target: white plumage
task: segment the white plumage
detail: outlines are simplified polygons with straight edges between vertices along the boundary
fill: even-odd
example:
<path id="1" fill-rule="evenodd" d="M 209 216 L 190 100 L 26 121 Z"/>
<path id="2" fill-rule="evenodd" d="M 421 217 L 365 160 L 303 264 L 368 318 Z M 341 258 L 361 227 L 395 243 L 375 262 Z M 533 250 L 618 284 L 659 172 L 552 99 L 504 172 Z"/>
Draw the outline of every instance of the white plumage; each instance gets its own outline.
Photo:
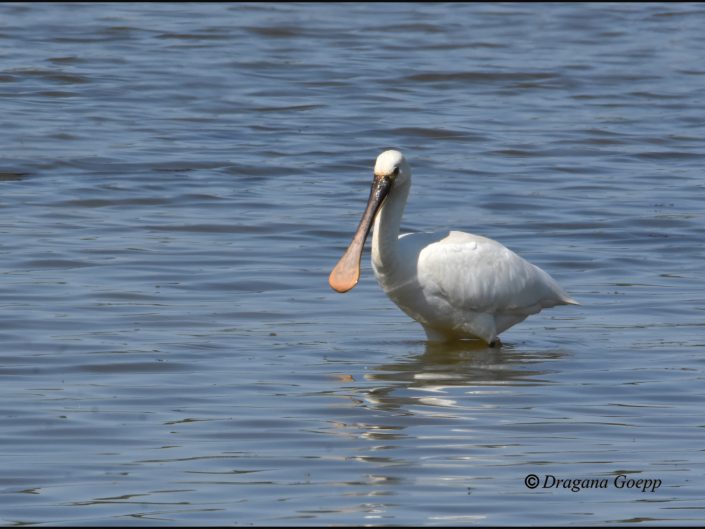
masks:
<path id="1" fill-rule="evenodd" d="M 411 171 L 401 152 L 390 150 L 382 153 L 377 159 L 372 189 L 366 210 L 351 244 L 330 275 L 330 286 L 341 293 L 350 290 L 359 280 L 359 264 L 364 242 L 373 219 L 372 266 L 380 286 L 403 311 L 422 325 L 430 341 L 443 341 L 467 338 L 479 338 L 492 345 L 496 343 L 500 333 L 545 308 L 567 304 L 576 304 L 546 272 L 525 260 L 496 241 L 481 236 L 455 231 L 406 234 L 399 236 L 399 227 L 411 183 Z"/>

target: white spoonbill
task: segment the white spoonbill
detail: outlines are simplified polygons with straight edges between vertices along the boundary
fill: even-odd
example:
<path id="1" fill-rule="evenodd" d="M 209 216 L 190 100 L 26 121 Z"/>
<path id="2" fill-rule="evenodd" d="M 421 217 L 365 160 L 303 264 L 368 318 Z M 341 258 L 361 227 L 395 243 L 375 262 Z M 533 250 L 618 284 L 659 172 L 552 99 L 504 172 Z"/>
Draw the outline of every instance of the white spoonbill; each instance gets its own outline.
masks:
<path id="1" fill-rule="evenodd" d="M 404 312 L 423 326 L 429 341 L 446 341 L 467 338 L 480 338 L 493 347 L 498 341 L 498 335 L 533 314 L 556 305 L 577 304 L 548 273 L 525 260 L 498 242 L 481 236 L 457 231 L 445 231 L 433 233 L 416 233 L 399 235 L 400 222 L 411 185 L 411 171 L 406 159 L 398 150 L 388 150 L 378 156 L 368 203 L 351 243 L 329 276 L 329 284 L 335 290 L 342 293 L 352 289 L 359 281 L 361 253 L 373 220 L 372 265 L 376 277 L 383 290 Z"/>

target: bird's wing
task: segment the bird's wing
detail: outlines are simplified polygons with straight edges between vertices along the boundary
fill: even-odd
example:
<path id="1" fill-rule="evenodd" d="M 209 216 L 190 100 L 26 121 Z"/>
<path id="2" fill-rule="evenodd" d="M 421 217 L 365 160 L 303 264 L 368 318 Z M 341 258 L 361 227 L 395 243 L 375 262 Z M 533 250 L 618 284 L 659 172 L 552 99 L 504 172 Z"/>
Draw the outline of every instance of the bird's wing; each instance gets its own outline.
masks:
<path id="1" fill-rule="evenodd" d="M 501 244 L 488 238 L 462 232 L 452 231 L 444 238 L 426 246 L 419 253 L 417 264 L 417 277 L 426 295 L 442 297 L 453 306 L 460 309 L 491 313 L 504 312 L 530 313 L 537 312 L 542 308 L 572 302 L 568 296 L 546 272 L 528 262 Z"/>

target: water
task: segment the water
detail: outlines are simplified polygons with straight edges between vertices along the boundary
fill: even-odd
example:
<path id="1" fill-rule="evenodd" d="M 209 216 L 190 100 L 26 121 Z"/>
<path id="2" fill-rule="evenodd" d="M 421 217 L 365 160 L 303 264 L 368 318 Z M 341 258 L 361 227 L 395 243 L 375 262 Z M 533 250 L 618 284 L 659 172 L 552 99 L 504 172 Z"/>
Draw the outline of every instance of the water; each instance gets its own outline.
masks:
<path id="1" fill-rule="evenodd" d="M 0 522 L 4 524 L 101 525 L 123 524 L 436 525 L 674 523 L 700 525 L 705 521 L 705 357 L 704 246 L 705 10 L 701 4 L 548 5 L 496 4 L 273 4 L 52 4 L 0 4 L 0 403 Z M 409 230 L 460 229 L 493 237 L 550 272 L 583 306 L 548 310 L 505 332 L 500 351 L 466 345 L 429 346 L 420 326 L 401 313 L 376 285 L 366 252 L 361 283 L 345 296 L 330 291 L 326 278 L 351 236 L 367 197 L 375 156 L 390 146 L 404 150 L 416 175 L 402 228 Z M 608 488 L 552 488 L 549 478 L 608 480 Z M 662 481 L 654 492 L 615 486 L 616 476 Z M 542 480 L 534 491 L 524 484 L 529 473 Z"/>

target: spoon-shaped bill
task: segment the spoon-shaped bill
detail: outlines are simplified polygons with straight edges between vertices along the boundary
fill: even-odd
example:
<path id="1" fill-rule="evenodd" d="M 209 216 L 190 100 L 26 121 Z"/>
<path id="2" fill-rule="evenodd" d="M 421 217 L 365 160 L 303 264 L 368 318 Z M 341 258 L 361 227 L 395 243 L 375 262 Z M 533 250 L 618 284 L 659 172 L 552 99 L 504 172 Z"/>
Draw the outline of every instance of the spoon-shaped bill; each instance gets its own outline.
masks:
<path id="1" fill-rule="evenodd" d="M 366 208 L 350 244 L 332 271 L 329 277 L 329 284 L 336 291 L 342 293 L 349 291 L 357 284 L 360 274 L 360 264 L 362 252 L 373 221 L 391 187 L 392 180 L 388 177 L 375 175 Z"/>

